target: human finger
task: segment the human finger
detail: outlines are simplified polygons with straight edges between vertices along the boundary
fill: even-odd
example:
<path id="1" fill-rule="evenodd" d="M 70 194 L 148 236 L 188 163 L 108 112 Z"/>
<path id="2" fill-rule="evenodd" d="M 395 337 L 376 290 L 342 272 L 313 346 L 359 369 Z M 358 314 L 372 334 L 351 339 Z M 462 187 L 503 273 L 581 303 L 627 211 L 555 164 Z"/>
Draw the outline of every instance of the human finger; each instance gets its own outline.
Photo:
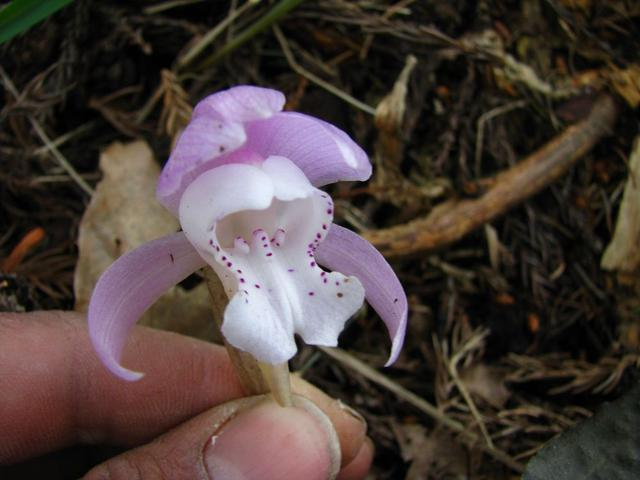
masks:
<path id="1" fill-rule="evenodd" d="M 141 478 L 151 478 L 235 480 L 301 478 L 308 480 L 319 480 L 336 477 L 340 463 L 340 453 L 337 436 L 329 418 L 316 406 L 304 397 L 294 396 L 294 407 L 282 408 L 266 396 L 236 400 L 214 408 L 189 421 L 147 445 L 130 451 L 98 466 L 86 475 L 85 480 L 112 480 Z"/>
<path id="2" fill-rule="evenodd" d="M 360 449 L 353 460 L 343 467 L 337 476 L 337 480 L 360 480 L 365 478 L 371 467 L 375 451 L 374 444 L 368 436 L 362 444 Z"/>
<path id="3" fill-rule="evenodd" d="M 147 442 L 173 427 L 211 407 L 243 396 L 243 392 L 224 349 L 195 339 L 142 327 L 136 328 L 125 350 L 123 363 L 147 373 L 139 382 L 127 383 L 111 375 L 99 362 L 91 347 L 83 318 L 79 315 L 65 312 L 38 312 L 27 314 L 1 314 L 0 319 L 0 412 L 0 431 L 12 433 L 0 436 L 0 464 L 14 463 L 23 459 L 74 444 L 82 443 L 133 446 Z M 366 429 L 365 423 L 341 404 L 303 381 L 294 380 L 294 390 L 311 399 L 323 409 L 336 426 L 345 462 L 349 462 L 357 453 L 364 438 Z"/>

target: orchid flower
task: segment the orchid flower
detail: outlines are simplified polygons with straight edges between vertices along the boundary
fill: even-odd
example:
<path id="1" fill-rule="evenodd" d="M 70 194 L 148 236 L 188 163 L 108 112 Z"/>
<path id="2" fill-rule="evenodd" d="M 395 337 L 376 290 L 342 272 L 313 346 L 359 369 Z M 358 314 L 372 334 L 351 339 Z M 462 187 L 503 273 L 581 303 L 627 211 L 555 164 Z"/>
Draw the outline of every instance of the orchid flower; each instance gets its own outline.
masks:
<path id="1" fill-rule="evenodd" d="M 111 372 L 126 380 L 138 380 L 143 374 L 123 367 L 119 362 L 127 334 L 141 315 L 164 291 L 208 264 L 221 280 L 230 301 L 224 313 L 222 332 L 229 344 L 253 355 L 259 361 L 274 365 L 288 361 L 296 352 L 295 333 L 310 345 L 335 346 L 346 321 L 360 308 L 365 297 L 387 326 L 393 344 L 387 365 L 396 360 L 404 339 L 408 304 L 401 283 L 380 253 L 362 237 L 333 223 L 334 205 L 329 195 L 316 187 L 342 180 L 368 180 L 372 170 L 367 155 L 346 133 L 321 120 L 298 113 L 282 111 L 286 98 L 279 91 L 249 86 L 240 86 L 208 96 L 195 107 L 190 123 L 183 132 L 161 174 L 156 198 L 180 220 L 182 231 L 150 242 L 120 257 L 98 280 L 88 310 L 89 335 L 101 360 Z"/>

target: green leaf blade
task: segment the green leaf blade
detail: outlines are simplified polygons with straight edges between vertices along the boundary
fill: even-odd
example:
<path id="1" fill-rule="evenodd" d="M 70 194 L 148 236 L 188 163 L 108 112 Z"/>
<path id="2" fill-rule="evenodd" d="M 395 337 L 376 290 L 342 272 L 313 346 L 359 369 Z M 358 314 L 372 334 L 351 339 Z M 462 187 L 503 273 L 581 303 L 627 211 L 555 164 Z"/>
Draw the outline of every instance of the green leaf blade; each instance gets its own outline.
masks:
<path id="1" fill-rule="evenodd" d="M 43 20 L 65 6 L 74 0 L 15 0 L 0 10 L 0 44 L 9 40 L 19 34 L 24 32 L 37 23 Z"/>

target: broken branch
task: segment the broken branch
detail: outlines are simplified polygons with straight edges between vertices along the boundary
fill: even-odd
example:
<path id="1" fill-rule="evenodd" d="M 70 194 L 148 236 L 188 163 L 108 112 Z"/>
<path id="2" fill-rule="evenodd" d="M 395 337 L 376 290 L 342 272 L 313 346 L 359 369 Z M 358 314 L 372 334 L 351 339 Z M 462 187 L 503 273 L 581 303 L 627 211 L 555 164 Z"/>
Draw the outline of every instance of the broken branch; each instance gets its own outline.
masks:
<path id="1" fill-rule="evenodd" d="M 569 168 L 605 136 L 611 132 L 617 117 L 618 109 L 613 99 L 607 95 L 602 95 L 596 101 L 588 117 L 584 120 L 567 128 L 564 132 L 522 161 L 496 176 L 488 182 L 489 186 L 488 191 L 476 199 L 445 202 L 435 208 L 425 217 L 414 220 L 408 223 L 385 229 L 367 232 L 363 235 L 386 256 L 395 257 L 414 254 L 437 249 L 460 239 L 472 231 L 497 217 L 540 191 L 564 175 Z"/>

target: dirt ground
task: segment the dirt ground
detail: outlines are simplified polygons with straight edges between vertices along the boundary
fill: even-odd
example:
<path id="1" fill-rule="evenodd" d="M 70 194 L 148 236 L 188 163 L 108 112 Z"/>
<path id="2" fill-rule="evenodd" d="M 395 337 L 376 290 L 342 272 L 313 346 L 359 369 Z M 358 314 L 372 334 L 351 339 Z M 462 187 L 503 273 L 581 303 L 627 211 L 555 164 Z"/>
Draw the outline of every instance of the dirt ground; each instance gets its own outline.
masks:
<path id="1" fill-rule="evenodd" d="M 342 358 L 303 346 L 291 369 L 363 412 L 377 450 L 372 479 L 514 478 L 546 441 L 590 416 L 602 403 L 619 397 L 638 381 L 640 368 L 640 287 L 635 236 L 615 244 L 624 259 L 603 269 L 603 256 L 626 209 L 621 208 L 640 122 L 636 108 L 640 102 L 640 4 L 632 0 L 342 1 L 148 1 L 104 2 L 79 0 L 0 48 L 0 310 L 73 309 L 78 226 L 100 176 L 99 157 L 112 142 L 144 139 L 161 163 L 168 157 L 172 140 L 189 117 L 191 106 L 208 93 L 242 83 L 277 88 L 287 94 L 287 108 L 318 116 L 346 130 L 368 152 L 374 164 L 374 177 L 366 184 L 341 184 L 328 188 L 336 202 L 336 221 L 364 234 L 389 258 L 406 290 L 410 305 L 407 341 L 398 363 L 383 370 L 389 345 L 384 328 L 372 310 L 361 310 L 341 338 Z M 58 478 L 74 478 L 114 450 L 82 447 L 44 458 L 41 466 L 63 461 L 73 464 Z M 281 5 L 299 3 L 286 13 Z"/>

